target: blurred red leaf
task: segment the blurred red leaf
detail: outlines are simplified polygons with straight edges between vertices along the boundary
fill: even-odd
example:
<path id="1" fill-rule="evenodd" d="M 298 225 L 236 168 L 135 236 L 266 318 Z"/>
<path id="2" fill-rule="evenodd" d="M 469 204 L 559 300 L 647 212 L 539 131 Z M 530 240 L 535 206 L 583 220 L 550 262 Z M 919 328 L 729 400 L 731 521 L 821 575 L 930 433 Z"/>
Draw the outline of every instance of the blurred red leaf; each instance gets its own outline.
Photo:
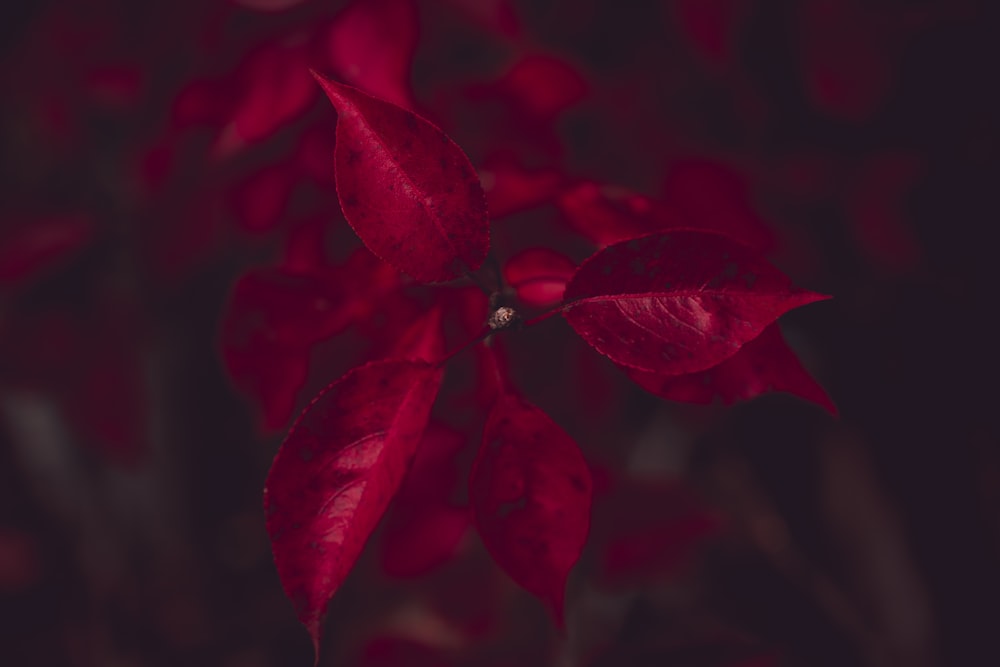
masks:
<path id="1" fill-rule="evenodd" d="M 612 479 L 610 487 L 595 499 L 594 517 L 591 541 L 597 548 L 601 576 L 610 584 L 648 582 L 651 577 L 672 576 L 689 558 L 697 546 L 721 529 L 721 519 L 701 505 L 695 496 L 678 481 L 657 479 L 649 480 L 622 477 Z"/>
<path id="2" fill-rule="evenodd" d="M 576 271 L 576 266 L 573 261 L 561 254 L 546 248 L 529 248 L 513 256 L 503 265 L 503 275 L 505 280 L 515 291 L 520 301 L 529 306 L 544 307 L 555 305 L 561 301 L 567 283 Z"/>
<path id="3" fill-rule="evenodd" d="M 581 554 L 589 529 L 592 486 L 589 469 L 575 442 L 540 409 L 511 394 L 501 394 L 494 405 L 485 427 L 483 441 L 470 477 L 469 491 L 477 528 L 492 556 L 514 581 L 542 600 L 562 628 L 565 585 L 569 572 Z"/>
<path id="4" fill-rule="evenodd" d="M 309 74 L 307 56 L 303 46 L 296 44 L 288 46 L 278 43 L 271 43 L 251 53 L 241 67 L 239 73 L 243 91 L 232 118 L 232 126 L 238 138 L 248 144 L 257 142 L 270 136 L 284 125 L 304 112 L 315 97 L 315 89 Z"/>
<path id="5" fill-rule="evenodd" d="M 666 203 L 677 210 L 688 222 L 685 226 L 719 232 L 761 251 L 768 251 L 775 245 L 774 234 L 755 209 L 750 186 L 745 176 L 734 169 L 718 161 L 702 158 L 689 158 L 672 164 L 666 173 L 663 190 L 664 199 Z"/>
<path id="6" fill-rule="evenodd" d="M 798 35 L 807 92 L 817 107 L 834 117 L 857 121 L 867 118 L 880 106 L 890 83 L 900 42 L 904 17 L 887 15 L 884 6 L 853 0 L 812 0 L 797 7 L 799 23 Z"/>
<path id="7" fill-rule="evenodd" d="M 588 182 L 583 182 L 563 192 L 557 203 L 564 216 L 575 230 L 601 247 L 636 237 L 661 229 L 693 226 L 662 204 L 650 198 L 622 187 Z"/>
<path id="8" fill-rule="evenodd" d="M 392 104 L 378 100 L 356 89 L 317 75 L 317 79 L 338 112 L 335 169 L 338 194 L 345 217 L 370 250 L 401 271 L 422 282 L 452 280 L 481 265 L 489 248 L 489 224 L 484 193 L 472 165 L 461 149 L 436 127 L 412 113 Z"/>
<path id="9" fill-rule="evenodd" d="M 363 249 L 358 249 L 342 267 L 319 267 L 303 270 L 269 267 L 248 271 L 236 283 L 220 325 L 220 346 L 226 368 L 237 386 L 256 400 L 264 412 L 263 426 L 268 430 L 286 425 L 294 407 L 296 395 L 307 379 L 309 362 L 309 348 L 314 344 L 338 333 L 355 323 L 369 318 L 379 302 L 399 287 L 398 273 Z"/>
<path id="10" fill-rule="evenodd" d="M 357 0 L 336 16 L 323 36 L 319 45 L 321 62 L 345 81 L 373 96 L 405 108 L 414 108 L 409 82 L 411 65 L 418 38 L 418 21 L 417 8 L 413 0 Z"/>
<path id="11" fill-rule="evenodd" d="M 295 174 L 287 164 L 269 164 L 249 176 L 231 191 L 231 200 L 238 222 L 243 229 L 254 233 L 266 232 L 278 224 L 288 204 L 295 182 Z"/>
<path id="12" fill-rule="evenodd" d="M 736 354 L 710 369 L 689 375 L 665 376 L 624 368 L 625 372 L 638 384 L 655 395 L 672 400 L 708 405 L 718 399 L 725 406 L 770 392 L 783 391 L 817 404 L 836 417 L 838 410 L 826 392 L 806 370 L 794 352 L 786 343 L 779 327 L 776 323 L 766 327 L 759 336 L 745 344 Z"/>
<path id="13" fill-rule="evenodd" d="M 177 129 L 183 129 L 196 124 L 205 124 L 220 127 L 230 119 L 234 108 L 234 85 L 229 81 L 210 79 L 195 79 L 183 86 L 174 98 L 171 110 L 172 125 Z"/>
<path id="14" fill-rule="evenodd" d="M 498 93 L 509 98 L 520 113 L 539 120 L 550 121 L 567 109 L 584 99 L 589 91 L 589 86 L 579 71 L 565 60 L 547 54 L 529 54 L 517 61 L 496 83 Z"/>
<path id="15" fill-rule="evenodd" d="M 679 0 L 665 5 L 673 11 L 673 16 L 691 42 L 695 50 L 708 64 L 720 69 L 731 65 L 735 60 L 736 40 L 738 32 L 752 5 L 753 0 Z"/>
<path id="16" fill-rule="evenodd" d="M 430 426 L 422 439 L 409 473 L 398 494 L 398 500 L 387 514 L 382 540 L 381 559 L 384 572 L 393 577 L 413 577 L 426 573 L 449 560 L 454 554 L 471 521 L 469 508 L 456 506 L 451 500 L 458 481 L 458 471 L 454 459 L 467 440 L 463 435 L 441 426 Z"/>
<path id="17" fill-rule="evenodd" d="M 269 472 L 263 496 L 268 530 L 281 583 L 312 638 L 318 663 L 321 623 L 328 602 L 348 574 L 405 475 L 424 430 L 442 378 L 442 370 L 422 362 L 387 360 L 358 367 L 324 389 L 300 416 L 281 445 Z"/>
<path id="18" fill-rule="evenodd" d="M 788 278 L 748 248 L 720 235 L 689 231 L 654 234 L 607 247 L 584 262 L 566 288 L 564 318 L 591 346 L 618 364 L 657 374 L 676 375 L 708 369 L 736 353 L 743 346 L 786 311 L 827 297 L 793 287 Z"/>
<path id="19" fill-rule="evenodd" d="M 566 180 L 563 174 L 557 170 L 548 168 L 530 169 L 523 166 L 517 158 L 506 154 L 495 154 L 483 162 L 480 176 L 486 193 L 491 218 L 495 220 L 501 217 L 546 203 L 554 199 Z"/>
<path id="20" fill-rule="evenodd" d="M 442 330 L 442 309 L 439 305 L 435 305 L 424 315 L 404 330 L 395 343 L 392 351 L 387 357 L 424 361 L 430 363 L 435 363 L 443 358 L 445 354 L 444 346 L 445 342 Z"/>

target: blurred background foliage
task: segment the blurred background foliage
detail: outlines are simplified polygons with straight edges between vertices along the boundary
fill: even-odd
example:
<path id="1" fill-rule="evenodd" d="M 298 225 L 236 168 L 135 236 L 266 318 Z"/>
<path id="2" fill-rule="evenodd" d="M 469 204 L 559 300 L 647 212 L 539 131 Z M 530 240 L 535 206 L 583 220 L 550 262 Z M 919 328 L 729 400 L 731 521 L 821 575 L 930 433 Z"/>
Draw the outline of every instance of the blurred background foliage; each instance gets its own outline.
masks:
<path id="1" fill-rule="evenodd" d="M 594 233 L 619 223 L 640 232 L 649 201 L 710 226 L 752 233 L 797 284 L 835 297 L 782 319 L 785 336 L 839 406 L 841 419 L 783 393 L 731 406 L 666 403 L 641 391 L 554 321 L 510 340 L 511 370 L 528 395 L 581 443 L 598 481 L 591 541 L 569 584 L 566 637 L 556 635 L 538 604 L 499 573 L 465 523 L 463 486 L 481 422 L 472 356 L 451 376 L 441 408 L 435 514 L 415 517 L 393 509 L 330 609 L 324 665 L 995 665 L 1000 661 L 993 634 L 999 620 L 1000 455 L 997 422 L 996 244 L 1000 96 L 995 86 L 1000 5 L 982 0 L 669 0 L 658 2 L 451 0 L 226 0 L 131 3 L 120 0 L 43 0 L 0 9 L 0 550 L 0 661 L 15 666 L 308 665 L 311 647 L 279 585 L 263 526 L 260 494 L 266 469 L 291 418 L 317 390 L 358 362 L 390 351 L 405 322 L 442 299 L 476 323 L 476 299 L 464 291 L 416 290 L 365 253 L 340 215 L 332 182 L 333 114 L 307 72 L 310 66 L 416 110 L 447 130 L 478 167 L 494 213 L 493 244 L 501 260 L 530 245 L 550 246 L 578 261 L 603 242 Z M 467 322 L 449 324 L 455 343 Z"/>

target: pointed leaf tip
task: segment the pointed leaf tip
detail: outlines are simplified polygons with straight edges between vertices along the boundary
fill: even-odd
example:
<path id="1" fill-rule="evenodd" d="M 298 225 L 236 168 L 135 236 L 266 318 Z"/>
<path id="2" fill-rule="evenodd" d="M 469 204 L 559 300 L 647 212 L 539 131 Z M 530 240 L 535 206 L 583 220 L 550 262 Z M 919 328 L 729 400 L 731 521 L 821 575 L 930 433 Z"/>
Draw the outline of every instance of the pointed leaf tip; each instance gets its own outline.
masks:
<path id="1" fill-rule="evenodd" d="M 267 477 L 264 493 L 266 524 L 279 577 L 286 592 L 311 637 L 318 661 L 321 626 L 328 602 L 349 573 L 369 537 L 399 487 L 423 433 L 442 378 L 441 370 L 419 361 L 388 360 L 357 367 L 322 391 L 300 416 L 279 449 Z"/>
<path id="2" fill-rule="evenodd" d="M 450 281 L 480 267 L 489 249 L 489 224 L 485 193 L 467 155 L 442 131 L 422 117 L 393 104 L 375 98 L 359 90 L 314 74 L 338 114 L 334 155 L 336 189 L 345 218 L 368 248 L 395 268 L 421 282 Z"/>
<path id="3" fill-rule="evenodd" d="M 513 580 L 545 603 L 560 628 L 564 627 L 563 607 L 565 587 L 569 572 L 580 556 L 589 531 L 592 490 L 590 471 L 576 443 L 540 409 L 515 396 L 503 393 L 495 403 L 485 427 L 483 441 L 470 477 L 470 496 L 476 524 L 484 543 L 494 559 Z"/>
<path id="4" fill-rule="evenodd" d="M 566 287 L 564 318 L 586 342 L 620 366 L 658 375 L 680 375 L 709 369 L 730 357 L 785 312 L 828 297 L 794 287 L 789 279 L 753 250 L 722 235 L 688 230 L 653 234 L 610 245 L 584 261 Z"/>

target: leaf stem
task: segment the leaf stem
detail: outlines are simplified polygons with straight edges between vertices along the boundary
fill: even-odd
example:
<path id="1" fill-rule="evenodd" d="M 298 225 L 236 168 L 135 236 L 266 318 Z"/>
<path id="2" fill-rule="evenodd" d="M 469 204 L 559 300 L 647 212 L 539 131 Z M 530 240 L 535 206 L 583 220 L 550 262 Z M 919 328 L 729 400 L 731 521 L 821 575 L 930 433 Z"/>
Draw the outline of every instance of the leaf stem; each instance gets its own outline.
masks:
<path id="1" fill-rule="evenodd" d="M 526 320 L 523 323 L 522 328 L 526 328 L 539 323 L 563 311 L 569 304 L 564 303 L 550 310 Z"/>

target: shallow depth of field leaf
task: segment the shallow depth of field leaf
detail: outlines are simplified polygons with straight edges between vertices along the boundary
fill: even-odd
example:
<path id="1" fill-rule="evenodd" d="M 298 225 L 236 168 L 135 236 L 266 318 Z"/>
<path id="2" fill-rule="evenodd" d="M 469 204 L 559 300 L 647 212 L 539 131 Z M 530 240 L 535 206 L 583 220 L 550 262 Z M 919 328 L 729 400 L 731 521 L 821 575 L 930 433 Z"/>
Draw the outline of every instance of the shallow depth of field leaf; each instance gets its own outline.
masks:
<path id="1" fill-rule="evenodd" d="M 279 449 L 267 478 L 264 496 L 265 510 L 276 566 L 285 591 L 312 638 L 317 657 L 322 620 L 327 603 L 344 580 L 403 479 L 424 430 L 441 381 L 442 371 L 424 362 L 388 360 L 357 367 L 325 389 L 301 415 Z"/>
<path id="2" fill-rule="evenodd" d="M 728 358 L 786 311 L 826 297 L 794 287 L 787 277 L 747 247 L 719 235 L 688 230 L 654 234 L 608 246 L 585 261 L 566 287 L 564 317 L 586 342 L 619 365 L 662 375 L 678 375 L 707 369 Z"/>
<path id="3" fill-rule="evenodd" d="M 486 194 L 491 218 L 495 220 L 513 213 L 539 206 L 555 199 L 567 178 L 562 172 L 553 168 L 529 168 L 523 165 L 517 157 L 501 150 L 484 159 L 481 165 L 480 174 Z"/>
<path id="4" fill-rule="evenodd" d="M 375 96 L 401 106 L 412 108 L 413 104 L 409 83 L 411 63 L 418 38 L 417 9 L 414 0 L 356 0 L 336 16 L 320 46 L 329 65 L 341 78 Z"/>
<path id="5" fill-rule="evenodd" d="M 692 226 L 688 222 L 661 204 L 645 196 L 622 187 L 585 181 L 566 189 L 560 196 L 557 203 L 563 216 L 571 228 L 602 247 L 659 230 Z"/>
<path id="6" fill-rule="evenodd" d="M 397 269 L 422 282 L 450 281 L 480 267 L 489 249 L 489 225 L 485 195 L 468 157 L 441 130 L 413 113 L 316 74 L 316 78 L 338 112 L 334 159 L 337 192 L 345 217 L 368 248 Z"/>
<path id="7" fill-rule="evenodd" d="M 717 160 L 691 157 L 673 162 L 665 175 L 662 192 L 665 203 L 685 219 L 687 227 L 720 233 L 762 252 L 771 250 L 775 244 L 774 234 L 755 208 L 752 187 L 746 176 L 735 169 Z"/>
<path id="8" fill-rule="evenodd" d="M 520 301 L 528 306 L 543 307 L 554 305 L 562 299 L 567 282 L 573 275 L 576 267 L 572 260 L 550 249 L 538 247 L 526 249 L 510 258 L 503 267 L 503 276 L 508 285 L 514 289 Z"/>
<path id="9" fill-rule="evenodd" d="M 485 545 L 498 564 L 520 585 L 543 601 L 550 610 L 558 625 L 562 626 L 564 593 L 568 573 L 579 557 L 589 531 L 592 485 L 588 467 L 575 442 L 540 409 L 515 396 L 501 393 L 492 409 L 485 428 L 483 442 L 472 471 L 469 490 L 476 525 Z"/>
<path id="10" fill-rule="evenodd" d="M 453 558 L 471 522 L 471 515 L 468 507 L 455 504 L 452 497 L 459 483 L 459 472 L 455 458 L 466 443 L 466 437 L 461 433 L 440 425 L 431 424 L 425 432 L 409 472 L 398 494 L 397 499 L 387 514 L 381 538 L 381 561 L 384 573 L 393 577 L 413 577 L 425 574 Z"/>
<path id="11" fill-rule="evenodd" d="M 232 126 L 239 138 L 246 143 L 255 143 L 270 136 L 284 125 L 305 111 L 315 98 L 315 90 L 308 77 L 306 53 L 301 47 L 270 44 L 253 52 L 241 67 L 242 79 L 245 89 L 232 118 Z"/>

